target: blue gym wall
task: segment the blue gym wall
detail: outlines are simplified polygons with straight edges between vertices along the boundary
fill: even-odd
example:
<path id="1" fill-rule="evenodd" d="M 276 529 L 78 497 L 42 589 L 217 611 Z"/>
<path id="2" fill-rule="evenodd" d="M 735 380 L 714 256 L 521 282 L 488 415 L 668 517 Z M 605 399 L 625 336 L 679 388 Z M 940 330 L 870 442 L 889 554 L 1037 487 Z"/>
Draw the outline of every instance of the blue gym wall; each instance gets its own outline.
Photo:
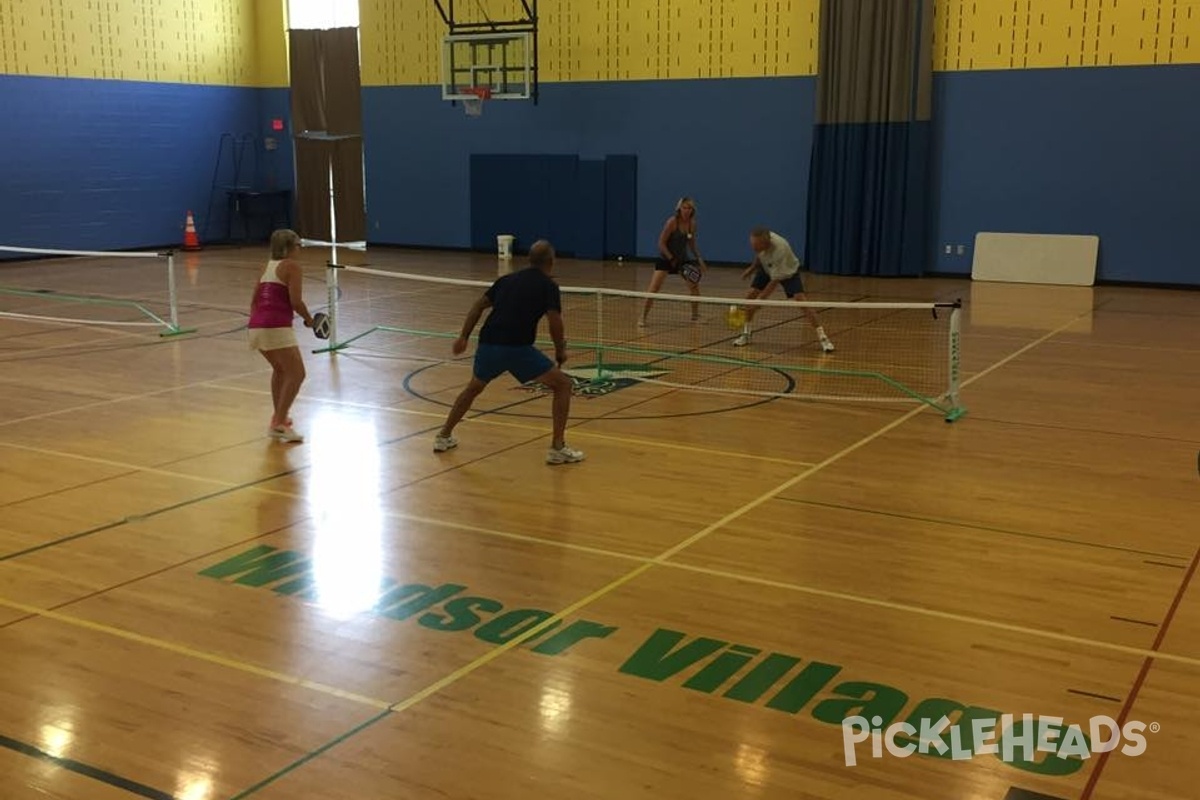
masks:
<path id="1" fill-rule="evenodd" d="M 372 242 L 448 247 L 470 246 L 469 156 L 473 153 L 571 154 L 594 160 L 614 153 L 638 155 L 637 254 L 652 255 L 659 228 L 681 192 L 698 198 L 703 250 L 711 260 L 743 261 L 747 227 L 760 222 L 779 229 L 802 247 L 815 79 L 792 78 L 544 84 L 541 105 L 493 101 L 478 120 L 441 101 L 437 87 L 371 87 L 364 89 L 369 227 Z M 1200 107 L 1191 101 L 1200 66 L 1175 66 L 948 72 L 935 74 L 935 222 L 929 264 L 935 271 L 968 274 L 972 239 L 979 230 L 1098 234 L 1101 238 L 1101 280 L 1198 285 L 1195 177 L 1200 171 Z M 276 135 L 281 149 L 259 155 L 257 182 L 291 186 L 290 130 L 272 134 L 270 118 L 287 116 L 288 90 L 1 75 L 0 95 L 5 111 L 0 124 L 0 242 L 45 247 L 122 248 L 171 244 L 180 241 L 183 213 L 191 207 L 202 225 L 221 132 Z M 968 246 L 963 256 L 944 254 L 944 244 Z M 510 188 L 519 203 L 520 185 Z"/>
<path id="2" fill-rule="evenodd" d="M 1200 205 L 1195 187 L 1200 171 L 1200 105 L 1195 102 L 1200 65 L 1043 69 L 936 73 L 934 78 L 935 172 L 936 227 L 931 265 L 939 271 L 969 273 L 973 236 L 978 230 L 1100 235 L 1100 280 L 1200 285 Z M 964 256 L 944 255 L 944 244 L 967 244 Z"/>
<path id="3" fill-rule="evenodd" d="M 294 189 L 294 163 L 292 135 L 289 122 L 290 112 L 290 91 L 286 88 L 262 88 L 253 90 L 256 94 L 256 121 L 246 129 L 262 140 L 273 137 L 278 145 L 275 151 L 260 150 L 257 160 L 254 181 L 255 188 L 265 190 Z M 270 123 L 275 119 L 284 120 L 284 131 L 274 131 Z"/>
<path id="4" fill-rule="evenodd" d="M 766 224 L 803 243 L 815 79 L 795 78 L 568 83 L 543 84 L 539 103 L 491 101 L 480 118 L 467 118 L 462 108 L 441 100 L 439 87 L 368 87 L 363 89 L 369 235 L 374 242 L 446 247 L 470 247 L 469 159 L 472 153 L 577 155 L 588 160 L 623 154 L 637 155 L 638 255 L 652 255 L 659 230 L 682 193 L 697 198 L 702 253 L 714 260 L 745 261 L 749 227 Z M 508 187 L 514 203 L 521 203 L 521 185 Z"/>
<path id="5" fill-rule="evenodd" d="M 271 133 L 270 118 L 287 116 L 288 90 L 130 81 L 0 75 L 0 99 L 5 111 L 0 122 L 0 243 L 47 248 L 114 249 L 180 244 L 185 213 L 192 209 L 199 227 L 204 227 L 221 133 L 278 137 L 281 147 L 273 152 L 259 151 L 245 163 L 253 162 L 254 184 L 288 189 L 293 183 L 290 132 Z M 214 206 L 212 230 L 224 234 L 225 213 L 220 196 Z M 232 161 L 227 150 L 219 182 L 232 180 Z"/>
<path id="6" fill-rule="evenodd" d="M 474 153 L 569 154 L 591 159 L 624 152 L 638 155 L 637 255 L 653 255 L 657 233 L 680 193 L 698 198 L 702 250 L 711 260 L 740 262 L 747 258 L 746 233 L 754 223 L 768 224 L 803 246 L 815 78 L 792 78 L 652 81 L 543 84 L 540 104 L 493 101 L 477 120 L 441 100 L 438 87 L 367 87 L 364 96 L 369 234 L 373 242 L 444 247 L 470 246 L 469 158 Z M 936 214 L 928 267 L 935 272 L 969 274 L 974 233 L 981 231 L 1097 234 L 1101 237 L 1100 280 L 1198 285 L 1195 180 L 1200 171 L 1200 105 L 1190 101 L 1200 76 L 1197 65 L 953 72 L 935 73 L 933 190 Z M 945 255 L 944 245 L 966 245 L 964 255 Z M 520 203 L 521 186 L 513 185 L 513 203 Z"/>

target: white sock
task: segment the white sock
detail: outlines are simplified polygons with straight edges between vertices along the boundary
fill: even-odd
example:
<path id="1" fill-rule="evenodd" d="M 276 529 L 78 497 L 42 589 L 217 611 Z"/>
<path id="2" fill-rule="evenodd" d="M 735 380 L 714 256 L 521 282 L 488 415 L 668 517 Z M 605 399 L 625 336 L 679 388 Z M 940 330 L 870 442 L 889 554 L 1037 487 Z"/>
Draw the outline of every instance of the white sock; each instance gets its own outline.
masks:
<path id="1" fill-rule="evenodd" d="M 828 338 L 822 326 L 816 326 L 816 332 L 819 338 L 823 340 Z"/>

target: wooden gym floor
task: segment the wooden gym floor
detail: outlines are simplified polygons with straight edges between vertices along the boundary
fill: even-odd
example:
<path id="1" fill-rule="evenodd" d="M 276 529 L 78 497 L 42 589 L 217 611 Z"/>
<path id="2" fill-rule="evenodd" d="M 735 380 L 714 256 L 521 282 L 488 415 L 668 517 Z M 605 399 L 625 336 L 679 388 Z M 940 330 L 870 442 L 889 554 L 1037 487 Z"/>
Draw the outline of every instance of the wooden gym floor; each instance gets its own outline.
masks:
<path id="1" fill-rule="evenodd" d="M 308 443 L 275 445 L 263 436 L 269 413 L 267 364 L 245 347 L 246 306 L 264 251 L 214 248 L 179 259 L 181 322 L 198 332 L 161 340 L 153 331 L 0 318 L 0 794 L 5 800 L 482 798 L 984 800 L 1193 798 L 1200 773 L 1200 590 L 1196 589 L 1200 363 L 1200 292 L 979 285 L 954 279 L 884 282 L 811 276 L 814 298 L 964 299 L 965 418 L 952 425 L 920 409 L 782 400 L 740 408 L 727 397 L 641 385 L 576 404 L 568 440 L 588 453 L 583 465 L 545 467 L 549 400 L 515 391 L 506 377 L 488 390 L 452 454 L 431 453 L 432 436 L 468 371 L 464 362 L 423 371 L 418 397 L 404 382 L 430 362 L 406 358 L 403 340 L 380 335 L 335 357 L 305 353 L 310 375 L 293 414 Z M 1097 715 L 1147 724 L 1145 752 L 1011 764 L 998 757 L 873 756 L 865 741 L 848 767 L 839 720 L 855 712 L 900 721 L 958 705 L 974 716 L 1034 714 L 1084 726 Z M 165 286 L 153 265 L 49 261 L 0 266 L 0 286 L 140 299 L 160 310 Z M 496 275 L 494 257 L 378 250 L 366 254 L 372 266 L 485 278 Z M 563 283 L 641 289 L 650 276 L 646 266 L 559 263 Z M 57 316 L 115 313 L 40 296 L 0 294 L 0 311 Z M 347 280 L 347 326 L 362 326 L 404 296 L 361 302 Z M 325 253 L 307 252 L 309 302 L 321 304 Z M 736 270 L 707 277 L 708 293 L 739 294 Z M 559 624 L 526 642 L 520 635 L 548 619 Z"/>

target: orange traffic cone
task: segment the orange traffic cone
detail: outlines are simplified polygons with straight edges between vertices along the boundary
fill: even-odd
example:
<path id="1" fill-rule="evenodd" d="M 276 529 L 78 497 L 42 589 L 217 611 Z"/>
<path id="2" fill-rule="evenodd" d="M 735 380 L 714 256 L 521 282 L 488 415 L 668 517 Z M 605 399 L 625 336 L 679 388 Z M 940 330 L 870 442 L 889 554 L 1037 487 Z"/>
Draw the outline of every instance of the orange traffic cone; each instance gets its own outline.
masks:
<path id="1" fill-rule="evenodd" d="M 187 212 L 182 250 L 187 251 L 198 251 L 202 249 L 195 226 L 194 221 L 193 214 L 190 210 Z"/>

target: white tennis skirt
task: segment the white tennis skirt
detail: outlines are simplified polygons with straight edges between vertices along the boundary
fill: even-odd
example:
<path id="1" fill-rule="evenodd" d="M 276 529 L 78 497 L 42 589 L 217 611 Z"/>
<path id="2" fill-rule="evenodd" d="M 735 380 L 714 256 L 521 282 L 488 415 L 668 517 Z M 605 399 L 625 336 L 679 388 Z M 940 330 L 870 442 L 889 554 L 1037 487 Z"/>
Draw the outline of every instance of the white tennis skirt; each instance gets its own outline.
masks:
<path id="1" fill-rule="evenodd" d="M 299 346 L 293 327 L 288 327 L 252 328 L 248 329 L 248 340 L 250 349 L 260 351 L 266 351 Z"/>

